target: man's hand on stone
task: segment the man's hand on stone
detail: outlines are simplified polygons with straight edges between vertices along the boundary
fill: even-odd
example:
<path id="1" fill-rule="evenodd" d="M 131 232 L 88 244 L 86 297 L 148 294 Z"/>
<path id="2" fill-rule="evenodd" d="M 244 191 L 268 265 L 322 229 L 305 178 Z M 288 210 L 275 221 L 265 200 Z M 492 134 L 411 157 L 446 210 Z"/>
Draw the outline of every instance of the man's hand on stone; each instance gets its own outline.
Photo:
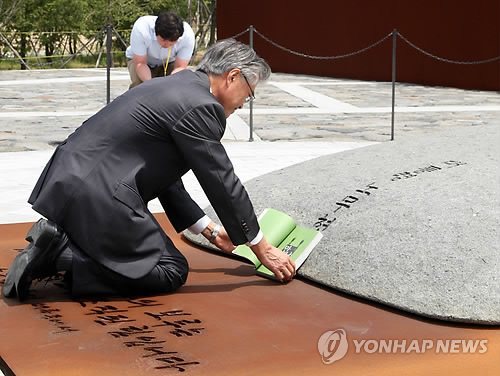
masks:
<path id="1" fill-rule="evenodd" d="M 289 281 L 295 276 L 296 270 L 294 261 L 286 254 L 277 248 L 271 245 L 264 238 L 256 245 L 251 247 L 255 255 L 256 255 L 263 265 L 273 272 L 277 279 L 283 281 Z"/>

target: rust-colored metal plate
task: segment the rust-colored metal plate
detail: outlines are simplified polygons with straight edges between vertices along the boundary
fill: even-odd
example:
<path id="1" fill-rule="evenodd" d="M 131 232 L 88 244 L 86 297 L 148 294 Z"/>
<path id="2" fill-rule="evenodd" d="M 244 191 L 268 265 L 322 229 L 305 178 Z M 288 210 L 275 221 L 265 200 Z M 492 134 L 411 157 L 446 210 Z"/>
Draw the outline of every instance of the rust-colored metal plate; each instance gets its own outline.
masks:
<path id="1" fill-rule="evenodd" d="M 176 235 L 165 216 L 161 214 L 156 217 L 190 262 L 191 269 L 187 284 L 174 294 L 118 299 L 72 300 L 59 282 L 35 285 L 30 299 L 24 303 L 0 297 L 0 356 L 3 361 L 2 371 L 6 374 L 37 376 L 42 375 L 159 375 L 184 373 L 191 375 L 394 375 L 408 374 L 415 375 L 500 375 L 500 328 L 457 325 L 423 319 L 340 294 L 297 279 L 287 284 L 276 283 L 254 275 L 253 267 L 235 260 L 195 248 Z M 17 251 L 25 246 L 24 237 L 31 224 L 0 225 L 0 284 Z M 341 328 L 346 334 L 348 349 L 344 357 L 326 365 L 318 351 L 318 341 L 323 333 Z M 343 347 L 330 341 L 324 355 L 333 355 L 330 360 L 341 355 Z M 477 346 L 465 354 L 464 346 Z"/>

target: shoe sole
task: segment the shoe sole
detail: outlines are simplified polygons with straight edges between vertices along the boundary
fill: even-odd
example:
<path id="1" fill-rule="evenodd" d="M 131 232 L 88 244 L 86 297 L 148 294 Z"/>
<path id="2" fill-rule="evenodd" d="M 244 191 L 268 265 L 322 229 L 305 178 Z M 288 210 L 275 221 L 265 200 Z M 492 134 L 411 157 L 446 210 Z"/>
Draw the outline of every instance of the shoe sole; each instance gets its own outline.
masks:
<path id="1" fill-rule="evenodd" d="M 18 255 L 17 255 L 7 274 L 3 289 L 3 295 L 7 297 L 12 297 L 17 293 L 19 300 L 24 300 L 28 295 L 30 286 L 32 281 L 30 277 L 34 268 L 36 268 L 40 257 L 45 251 L 56 245 L 60 241 L 56 237 L 57 231 L 55 227 L 50 224 L 45 220 L 41 219 L 34 224 L 27 234 L 26 239 L 31 243 Z"/>
<path id="2" fill-rule="evenodd" d="M 20 270 L 24 268 L 26 264 L 28 259 L 26 253 L 32 248 L 33 244 L 31 242 L 25 249 L 18 254 L 12 263 L 7 274 L 2 291 L 3 296 L 8 297 L 14 297 L 17 295 L 16 288 L 16 281 L 18 281 L 20 276 L 18 276 Z"/>

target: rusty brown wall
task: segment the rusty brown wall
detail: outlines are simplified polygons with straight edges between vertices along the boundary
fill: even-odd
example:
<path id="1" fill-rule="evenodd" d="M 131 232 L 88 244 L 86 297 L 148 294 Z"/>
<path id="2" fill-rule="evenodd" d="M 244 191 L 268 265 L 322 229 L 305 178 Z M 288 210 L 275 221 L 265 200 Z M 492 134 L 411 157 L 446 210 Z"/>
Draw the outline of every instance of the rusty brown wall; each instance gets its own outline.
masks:
<path id="1" fill-rule="evenodd" d="M 217 22 L 219 39 L 230 37 L 254 24 L 255 29 L 273 41 L 292 50 L 315 56 L 335 56 L 347 54 L 364 48 L 383 38 L 395 29 L 414 44 L 437 56 L 457 61 L 480 61 L 500 56 L 500 0 L 421 0 L 412 2 L 401 0 L 360 0 L 356 1 L 324 0 L 217 0 Z M 273 71 L 367 80 L 391 81 L 392 37 L 367 52 L 351 57 L 333 60 L 314 60 L 293 55 L 273 46 L 258 35 L 254 35 L 254 49 L 269 62 Z M 403 39 L 397 37 L 397 81 L 440 86 L 449 86 L 469 89 L 500 90 L 500 61 L 475 65 L 451 64 L 426 56 L 408 45 Z M 248 32 L 238 40 L 248 43 Z"/>

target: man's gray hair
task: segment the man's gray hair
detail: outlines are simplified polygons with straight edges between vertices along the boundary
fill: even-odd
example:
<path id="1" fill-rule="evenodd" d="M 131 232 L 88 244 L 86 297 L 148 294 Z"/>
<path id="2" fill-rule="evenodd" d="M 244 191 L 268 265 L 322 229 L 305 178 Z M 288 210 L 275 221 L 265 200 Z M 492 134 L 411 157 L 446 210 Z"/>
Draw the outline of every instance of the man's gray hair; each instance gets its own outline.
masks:
<path id="1" fill-rule="evenodd" d="M 270 78 L 271 69 L 266 61 L 257 55 L 255 51 L 249 46 L 232 39 L 226 39 L 217 42 L 207 50 L 197 68 L 211 75 L 219 76 L 235 68 L 239 69 L 242 73 L 253 86 L 260 82 L 265 81 Z"/>

